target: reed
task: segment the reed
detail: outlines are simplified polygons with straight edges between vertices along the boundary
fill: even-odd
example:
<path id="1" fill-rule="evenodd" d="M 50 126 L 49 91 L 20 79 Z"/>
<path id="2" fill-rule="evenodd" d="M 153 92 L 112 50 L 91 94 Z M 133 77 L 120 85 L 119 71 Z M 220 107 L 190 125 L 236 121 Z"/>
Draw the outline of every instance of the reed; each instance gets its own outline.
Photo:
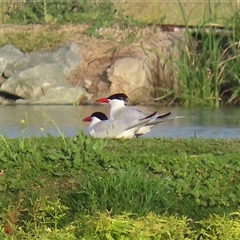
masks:
<path id="1" fill-rule="evenodd" d="M 181 105 L 204 105 L 218 107 L 224 104 L 238 101 L 239 89 L 237 81 L 238 79 L 238 67 L 240 63 L 239 55 L 237 52 L 237 38 L 236 34 L 237 24 L 239 20 L 239 14 L 236 13 L 231 19 L 225 19 L 223 27 L 227 30 L 219 31 L 216 24 L 212 24 L 219 22 L 217 13 L 222 3 L 219 2 L 212 6 L 210 4 L 206 7 L 201 26 L 194 29 L 195 34 L 194 38 L 198 40 L 197 47 L 196 46 L 196 40 L 192 41 L 193 30 L 187 27 L 185 33 L 188 40 L 182 53 L 182 60 L 179 64 L 180 71 L 179 76 L 179 82 L 180 94 L 178 97 Z M 180 2 L 179 4 L 186 26 L 188 26 L 188 20 L 185 15 L 184 10 Z"/>

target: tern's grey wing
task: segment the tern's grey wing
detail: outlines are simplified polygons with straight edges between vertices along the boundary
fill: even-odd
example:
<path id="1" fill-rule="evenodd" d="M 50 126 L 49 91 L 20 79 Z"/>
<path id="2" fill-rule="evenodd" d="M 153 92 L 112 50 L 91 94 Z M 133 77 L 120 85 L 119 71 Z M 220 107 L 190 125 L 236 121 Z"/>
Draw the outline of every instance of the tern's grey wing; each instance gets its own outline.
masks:
<path id="1" fill-rule="evenodd" d="M 112 120 L 108 120 L 106 121 L 102 121 L 94 125 L 94 126 L 92 129 L 92 134 L 94 137 L 103 138 L 114 138 L 116 137 L 127 129 L 128 125 L 124 122 Z"/>
<path id="2" fill-rule="evenodd" d="M 128 125 L 127 129 L 135 128 L 138 129 L 142 127 L 144 125 L 148 124 L 148 122 L 152 119 L 141 119 L 143 120 L 138 120 L 138 122 L 134 121 L 129 122 L 127 125 Z M 125 121 L 127 122 L 128 120 L 126 119 Z"/>
<path id="3" fill-rule="evenodd" d="M 138 110 L 134 108 L 129 107 L 125 107 L 121 109 L 120 109 L 113 114 L 114 119 L 134 119 L 138 120 L 145 117 L 145 116 L 142 111 Z"/>

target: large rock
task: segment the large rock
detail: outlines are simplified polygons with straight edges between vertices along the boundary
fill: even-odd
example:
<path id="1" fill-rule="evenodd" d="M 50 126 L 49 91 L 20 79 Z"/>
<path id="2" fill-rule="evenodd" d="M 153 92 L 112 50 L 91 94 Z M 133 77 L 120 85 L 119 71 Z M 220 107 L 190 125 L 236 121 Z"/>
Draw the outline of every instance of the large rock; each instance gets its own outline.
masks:
<path id="1" fill-rule="evenodd" d="M 27 103 L 36 104 L 77 104 L 81 102 L 86 99 L 89 100 L 90 95 L 88 95 L 85 89 L 80 87 L 66 86 L 62 86 L 60 87 L 54 87 L 49 89 L 46 93 L 46 94 L 41 96 L 37 99 L 34 101 L 33 99 L 30 103 L 28 100 L 22 100 L 22 99 L 15 101 L 19 104 L 29 104 Z"/>
<path id="2" fill-rule="evenodd" d="M 66 104 L 79 103 L 85 98 L 89 99 L 92 95 L 87 94 L 86 89 L 79 87 L 73 87 L 68 83 L 67 78 L 73 75 L 82 61 L 80 53 L 80 47 L 75 43 L 70 43 L 59 48 L 53 51 L 47 51 L 35 53 L 23 53 L 11 45 L 7 45 L 1 48 L 0 49 L 0 74 L 5 77 L 1 80 L 0 94 L 2 97 L 7 96 L 12 96 L 15 100 L 19 98 L 15 103 L 24 104 Z"/>
<path id="3" fill-rule="evenodd" d="M 137 102 L 142 101 L 146 101 L 150 96 L 151 91 L 150 90 L 152 87 L 149 79 L 151 75 L 150 64 L 146 58 L 141 58 L 125 57 L 127 58 L 118 59 L 114 64 L 108 71 L 108 77 L 111 82 L 110 92 L 112 94 L 120 92 L 124 92 L 129 97 L 132 102 L 137 101 Z"/>
<path id="4" fill-rule="evenodd" d="M 3 73 L 6 78 L 11 77 L 12 75 L 27 69 L 38 65 L 42 63 L 55 63 L 58 65 L 59 69 L 63 73 L 65 77 L 69 77 L 75 72 L 82 60 L 80 56 L 80 47 L 75 43 L 70 43 L 63 46 L 56 50 L 39 52 L 23 53 L 12 45 L 6 45 L 0 49 L 0 55 L 3 63 L 5 64 Z M 0 62 L 0 72 L 1 70 L 1 60 Z"/>
<path id="5" fill-rule="evenodd" d="M 18 71 L 17 69 L 19 69 L 21 71 L 22 69 L 26 69 L 29 59 L 24 56 L 26 55 L 12 45 L 6 45 L 0 49 L 1 62 L 3 63 L 3 66 L 0 73 L 2 74 L 0 75 L 4 74 L 4 77 L 8 78 L 9 77 Z"/>
<path id="6" fill-rule="evenodd" d="M 44 62 L 45 63 L 55 63 L 58 65 L 59 69 L 64 75 L 66 78 L 71 76 L 74 74 L 81 62 L 80 51 L 80 47 L 75 43 L 72 43 L 65 45 L 54 51 L 48 51 L 36 53 L 30 53 L 29 56 L 29 66 L 35 66 Z"/>
<path id="7" fill-rule="evenodd" d="M 45 94 L 49 88 L 57 86 L 64 86 L 68 84 L 62 72 L 60 72 L 58 67 L 56 63 L 48 64 L 43 63 L 36 66 L 17 73 L 13 75 L 4 82 L 1 87 L 1 91 L 4 91 L 18 96 L 25 99 L 36 99 L 41 96 L 45 95 Z"/>

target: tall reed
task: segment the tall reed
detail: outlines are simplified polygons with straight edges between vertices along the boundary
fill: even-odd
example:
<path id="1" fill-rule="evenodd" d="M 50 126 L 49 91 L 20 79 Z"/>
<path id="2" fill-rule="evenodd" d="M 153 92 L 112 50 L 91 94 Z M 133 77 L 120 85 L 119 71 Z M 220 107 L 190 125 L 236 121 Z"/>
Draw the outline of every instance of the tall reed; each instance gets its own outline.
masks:
<path id="1" fill-rule="evenodd" d="M 240 61 L 236 46 L 236 29 L 239 18 L 238 14 L 235 14 L 232 20 L 229 19 L 224 21 L 223 30 L 219 31 L 217 23 L 219 21 L 217 13 L 221 5 L 220 1 L 213 5 L 209 3 L 205 9 L 202 24 L 194 29 L 188 28 L 188 20 L 185 15 L 183 8 L 180 2 L 179 3 L 180 7 L 186 27 L 186 43 L 185 48 L 182 53 L 182 62 L 179 63 L 179 83 L 180 93 L 178 97 L 182 105 L 204 105 L 218 107 L 222 104 L 231 102 L 237 98 L 239 99 L 240 89 L 236 80 L 239 80 L 238 68 Z M 191 40 L 194 36 L 195 40 Z"/>

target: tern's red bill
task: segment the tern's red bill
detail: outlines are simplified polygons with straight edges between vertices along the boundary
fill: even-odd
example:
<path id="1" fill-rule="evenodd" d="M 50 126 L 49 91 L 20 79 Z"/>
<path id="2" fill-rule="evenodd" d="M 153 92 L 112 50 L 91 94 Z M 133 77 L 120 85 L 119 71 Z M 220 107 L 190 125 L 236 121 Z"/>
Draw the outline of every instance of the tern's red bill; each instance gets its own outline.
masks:
<path id="1" fill-rule="evenodd" d="M 101 99 L 97 99 L 96 102 L 101 103 L 109 103 L 109 102 L 108 98 L 99 98 Z"/>
<path id="2" fill-rule="evenodd" d="M 93 117 L 89 116 L 85 118 L 84 117 L 83 122 L 91 122 L 92 118 Z"/>

